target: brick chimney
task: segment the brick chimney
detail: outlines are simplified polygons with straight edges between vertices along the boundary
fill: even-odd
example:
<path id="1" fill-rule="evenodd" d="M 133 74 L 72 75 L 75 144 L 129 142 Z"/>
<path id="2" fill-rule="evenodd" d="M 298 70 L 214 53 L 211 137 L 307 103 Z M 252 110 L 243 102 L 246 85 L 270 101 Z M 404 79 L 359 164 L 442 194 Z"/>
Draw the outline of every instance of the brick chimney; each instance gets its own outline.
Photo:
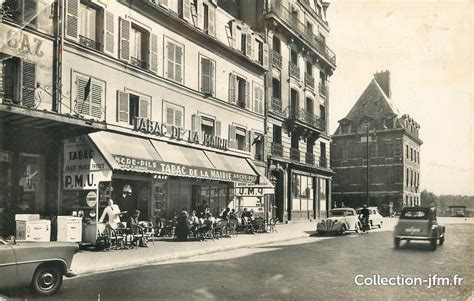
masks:
<path id="1" fill-rule="evenodd" d="M 390 71 L 387 70 L 385 71 L 378 72 L 374 74 L 374 77 L 377 82 L 389 99 L 390 97 L 391 99 L 391 94 L 390 75 Z"/>

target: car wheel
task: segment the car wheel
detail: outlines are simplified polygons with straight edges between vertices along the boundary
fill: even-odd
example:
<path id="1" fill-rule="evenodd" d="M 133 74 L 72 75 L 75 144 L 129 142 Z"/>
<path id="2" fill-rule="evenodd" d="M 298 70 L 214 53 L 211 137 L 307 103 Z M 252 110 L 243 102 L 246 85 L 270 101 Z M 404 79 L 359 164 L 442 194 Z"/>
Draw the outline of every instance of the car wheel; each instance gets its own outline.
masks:
<path id="1" fill-rule="evenodd" d="M 379 229 L 383 228 L 382 227 L 383 222 L 381 221 L 379 225 L 378 226 Z"/>
<path id="2" fill-rule="evenodd" d="M 370 230 L 374 228 L 373 223 L 373 222 L 371 219 L 369 225 L 369 230 Z"/>
<path id="3" fill-rule="evenodd" d="M 33 277 L 32 284 L 31 284 L 34 291 L 39 294 L 44 296 L 48 296 L 52 295 L 58 291 L 62 285 L 63 277 L 62 273 L 58 267 L 53 265 L 41 265 L 36 271 Z"/>
<path id="4" fill-rule="evenodd" d="M 445 238 L 443 235 L 439 240 L 439 245 L 443 245 L 444 243 Z"/>
<path id="5" fill-rule="evenodd" d="M 437 239 L 432 239 L 430 242 L 432 252 L 433 250 L 434 252 L 437 248 Z"/>
<path id="6" fill-rule="evenodd" d="M 398 249 L 400 246 L 400 238 L 394 238 L 394 245 L 395 249 Z"/>
<path id="7" fill-rule="evenodd" d="M 344 235 L 346 233 L 347 229 L 346 225 L 345 224 L 341 226 L 340 235 Z"/>
<path id="8" fill-rule="evenodd" d="M 359 233 L 359 227 L 357 223 L 355 226 L 355 233 Z"/>

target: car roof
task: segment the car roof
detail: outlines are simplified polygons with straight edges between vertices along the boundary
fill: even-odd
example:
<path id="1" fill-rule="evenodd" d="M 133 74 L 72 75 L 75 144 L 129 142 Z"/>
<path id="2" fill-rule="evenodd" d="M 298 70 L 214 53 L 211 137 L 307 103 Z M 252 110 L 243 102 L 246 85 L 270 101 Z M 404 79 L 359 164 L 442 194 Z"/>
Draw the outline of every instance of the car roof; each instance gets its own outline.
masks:
<path id="1" fill-rule="evenodd" d="M 349 211 L 347 210 L 352 211 L 355 209 L 351 208 L 347 207 L 348 208 L 332 208 L 331 211 Z"/>

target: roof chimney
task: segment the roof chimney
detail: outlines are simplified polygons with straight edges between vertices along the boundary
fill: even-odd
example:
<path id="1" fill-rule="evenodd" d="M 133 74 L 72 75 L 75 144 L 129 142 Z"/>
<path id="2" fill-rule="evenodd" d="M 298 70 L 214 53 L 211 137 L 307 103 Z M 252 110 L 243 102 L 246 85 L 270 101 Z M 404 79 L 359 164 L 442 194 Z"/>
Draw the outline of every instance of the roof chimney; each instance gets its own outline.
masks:
<path id="1" fill-rule="evenodd" d="M 390 71 L 387 70 L 385 71 L 378 72 L 374 74 L 374 77 L 377 82 L 389 99 L 391 96 L 390 75 Z"/>

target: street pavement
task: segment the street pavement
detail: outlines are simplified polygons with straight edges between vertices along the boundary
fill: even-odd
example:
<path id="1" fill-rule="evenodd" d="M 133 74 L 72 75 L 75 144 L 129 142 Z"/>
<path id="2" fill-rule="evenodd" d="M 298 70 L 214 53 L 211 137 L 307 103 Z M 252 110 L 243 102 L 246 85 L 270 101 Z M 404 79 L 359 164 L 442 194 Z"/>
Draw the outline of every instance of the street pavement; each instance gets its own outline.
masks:
<path id="1" fill-rule="evenodd" d="M 403 246 L 398 250 L 393 249 L 393 222 L 388 222 L 384 229 L 372 231 L 368 234 L 350 234 L 345 236 L 296 238 L 269 244 L 237 248 L 215 253 L 186 257 L 180 257 L 136 268 L 94 274 L 66 280 L 62 289 L 52 298 L 58 300 L 135 300 L 230 300 L 234 299 L 279 300 L 428 300 L 471 300 L 474 289 L 474 263 L 472 259 L 472 246 L 474 242 L 474 226 L 471 220 L 439 220 L 447 225 L 446 243 L 433 252 L 428 243 L 414 242 Z M 369 277 L 376 274 L 386 277 L 418 277 L 426 279 L 431 275 L 454 277 L 458 275 L 464 278 L 460 286 L 439 286 L 428 288 L 425 284 L 418 286 L 358 286 L 353 282 L 357 274 Z M 20 292 L 18 298 L 31 297 Z M 264 233 L 250 237 L 264 237 Z"/>

